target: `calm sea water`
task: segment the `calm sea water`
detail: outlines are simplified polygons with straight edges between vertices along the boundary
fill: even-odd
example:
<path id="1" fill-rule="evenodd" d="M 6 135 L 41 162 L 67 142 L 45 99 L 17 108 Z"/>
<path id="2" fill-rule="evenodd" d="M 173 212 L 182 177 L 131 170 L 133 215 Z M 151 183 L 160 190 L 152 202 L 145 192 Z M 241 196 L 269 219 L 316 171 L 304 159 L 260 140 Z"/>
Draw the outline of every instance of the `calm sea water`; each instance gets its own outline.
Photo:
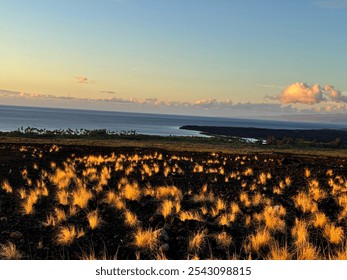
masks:
<path id="1" fill-rule="evenodd" d="M 139 134 L 190 136 L 195 136 L 200 134 L 197 132 L 184 130 L 180 130 L 179 127 L 185 125 L 227 126 L 268 128 L 297 129 L 341 128 L 345 128 L 347 126 L 342 124 L 322 123 L 312 123 L 248 119 L 205 117 L 139 113 L 114 112 L 83 110 L 45 108 L 8 106 L 0 105 L 0 131 L 11 131 L 16 130 L 21 127 L 25 127 L 45 128 L 50 130 L 59 129 L 107 129 L 113 131 L 127 131 L 134 130 Z"/>

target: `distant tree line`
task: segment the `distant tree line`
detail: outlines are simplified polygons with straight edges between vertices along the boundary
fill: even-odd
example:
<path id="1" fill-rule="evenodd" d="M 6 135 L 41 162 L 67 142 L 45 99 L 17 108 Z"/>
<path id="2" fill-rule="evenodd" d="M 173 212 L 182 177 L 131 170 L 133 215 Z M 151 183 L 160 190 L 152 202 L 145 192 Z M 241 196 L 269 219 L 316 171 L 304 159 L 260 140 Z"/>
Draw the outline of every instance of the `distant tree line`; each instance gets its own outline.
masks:
<path id="1" fill-rule="evenodd" d="M 37 128 L 28 126 L 30 127 L 25 127 L 27 128 L 21 127 L 14 131 L 6 132 L 0 132 L 0 136 L 23 136 L 36 137 L 40 136 L 47 137 L 58 137 L 56 136 L 65 137 L 81 137 L 79 136 L 88 137 L 97 137 L 106 138 L 110 136 L 133 136 L 137 135 L 136 130 L 131 130 L 127 131 L 123 130 L 119 131 L 113 131 L 106 129 L 70 129 L 72 128 L 64 129 L 60 129 L 50 130 L 43 128 Z"/>

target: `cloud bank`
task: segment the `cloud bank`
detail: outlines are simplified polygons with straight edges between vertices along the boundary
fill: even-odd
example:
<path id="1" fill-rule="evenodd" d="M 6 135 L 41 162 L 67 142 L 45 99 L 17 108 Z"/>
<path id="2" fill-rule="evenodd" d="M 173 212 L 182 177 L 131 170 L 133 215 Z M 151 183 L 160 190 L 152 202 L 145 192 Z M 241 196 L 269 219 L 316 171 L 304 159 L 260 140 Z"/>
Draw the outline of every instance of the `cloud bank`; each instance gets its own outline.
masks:
<path id="1" fill-rule="evenodd" d="M 86 109 L 94 109 L 123 111 L 177 114 L 239 117 L 244 116 L 252 117 L 263 116 L 268 116 L 291 115 L 301 113 L 309 114 L 314 113 L 347 113 L 347 96 L 342 95 L 341 91 L 337 90 L 331 85 L 321 86 L 318 84 L 311 86 L 305 83 L 298 82 L 286 87 L 278 96 L 268 96 L 264 97 L 272 102 L 257 102 L 234 103 L 231 99 L 223 100 L 219 100 L 215 98 L 200 99 L 191 101 L 163 100 L 156 98 L 149 98 L 119 97 L 115 91 L 98 91 L 107 95 L 105 97 L 95 98 L 79 97 L 67 95 L 67 96 L 21 92 L 5 90 L 0 90 L 0 102 L 9 103 L 13 105 L 56 107 L 64 107 Z"/>
<path id="2" fill-rule="evenodd" d="M 0 90 L 0 99 L 15 100 L 16 104 L 28 105 L 31 101 L 38 105 L 38 102 L 45 102 L 45 104 L 66 104 L 70 107 L 92 108 L 96 109 L 100 108 L 114 110 L 123 110 L 168 113 L 208 115 L 213 116 L 249 116 L 279 114 L 284 114 L 296 112 L 290 105 L 284 106 L 278 103 L 235 103 L 231 99 L 223 100 L 219 100 L 215 98 L 201 99 L 190 101 L 164 100 L 160 100 L 156 98 L 146 98 L 142 99 L 133 97 L 127 98 L 118 97 L 114 94 L 107 98 L 88 98 L 68 96 L 60 96 L 44 94 L 36 94 L 4 90 Z"/>

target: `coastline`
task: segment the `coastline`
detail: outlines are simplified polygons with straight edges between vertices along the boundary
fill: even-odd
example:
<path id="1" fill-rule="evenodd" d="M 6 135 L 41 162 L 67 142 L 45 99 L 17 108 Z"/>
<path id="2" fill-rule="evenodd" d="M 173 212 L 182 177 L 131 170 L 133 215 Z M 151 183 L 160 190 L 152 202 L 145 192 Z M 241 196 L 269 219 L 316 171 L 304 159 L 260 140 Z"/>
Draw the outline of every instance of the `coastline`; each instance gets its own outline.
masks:
<path id="1" fill-rule="evenodd" d="M 198 131 L 201 133 L 209 135 L 234 137 L 247 138 L 262 139 L 264 140 L 270 137 L 274 137 L 277 139 L 289 138 L 296 139 L 301 139 L 309 141 L 315 141 L 319 142 L 328 143 L 333 141 L 339 137 L 343 143 L 347 143 L 347 129 L 270 129 L 266 128 L 244 127 L 232 127 L 210 126 L 205 126 L 187 125 L 180 127 L 180 129 Z"/>

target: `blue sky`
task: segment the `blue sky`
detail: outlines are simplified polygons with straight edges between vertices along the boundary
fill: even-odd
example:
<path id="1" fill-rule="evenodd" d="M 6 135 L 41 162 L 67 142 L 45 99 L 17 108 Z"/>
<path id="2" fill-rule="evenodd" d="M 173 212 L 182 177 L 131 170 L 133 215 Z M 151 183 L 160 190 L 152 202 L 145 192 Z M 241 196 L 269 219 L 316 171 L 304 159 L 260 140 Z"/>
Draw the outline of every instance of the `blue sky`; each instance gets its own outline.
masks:
<path id="1" fill-rule="evenodd" d="M 276 113 L 317 112 L 346 112 L 347 78 L 347 58 L 346 54 L 347 44 L 347 0 L 316 1 L 312 0 L 213 0 L 61 0 L 1 1 L 0 17 L 1 27 L 0 57 L 2 66 L 0 70 L 0 104 L 6 104 L 89 108 L 94 109 L 206 114 L 232 115 L 240 114 L 240 107 L 245 108 L 252 114 L 269 105 Z"/>

